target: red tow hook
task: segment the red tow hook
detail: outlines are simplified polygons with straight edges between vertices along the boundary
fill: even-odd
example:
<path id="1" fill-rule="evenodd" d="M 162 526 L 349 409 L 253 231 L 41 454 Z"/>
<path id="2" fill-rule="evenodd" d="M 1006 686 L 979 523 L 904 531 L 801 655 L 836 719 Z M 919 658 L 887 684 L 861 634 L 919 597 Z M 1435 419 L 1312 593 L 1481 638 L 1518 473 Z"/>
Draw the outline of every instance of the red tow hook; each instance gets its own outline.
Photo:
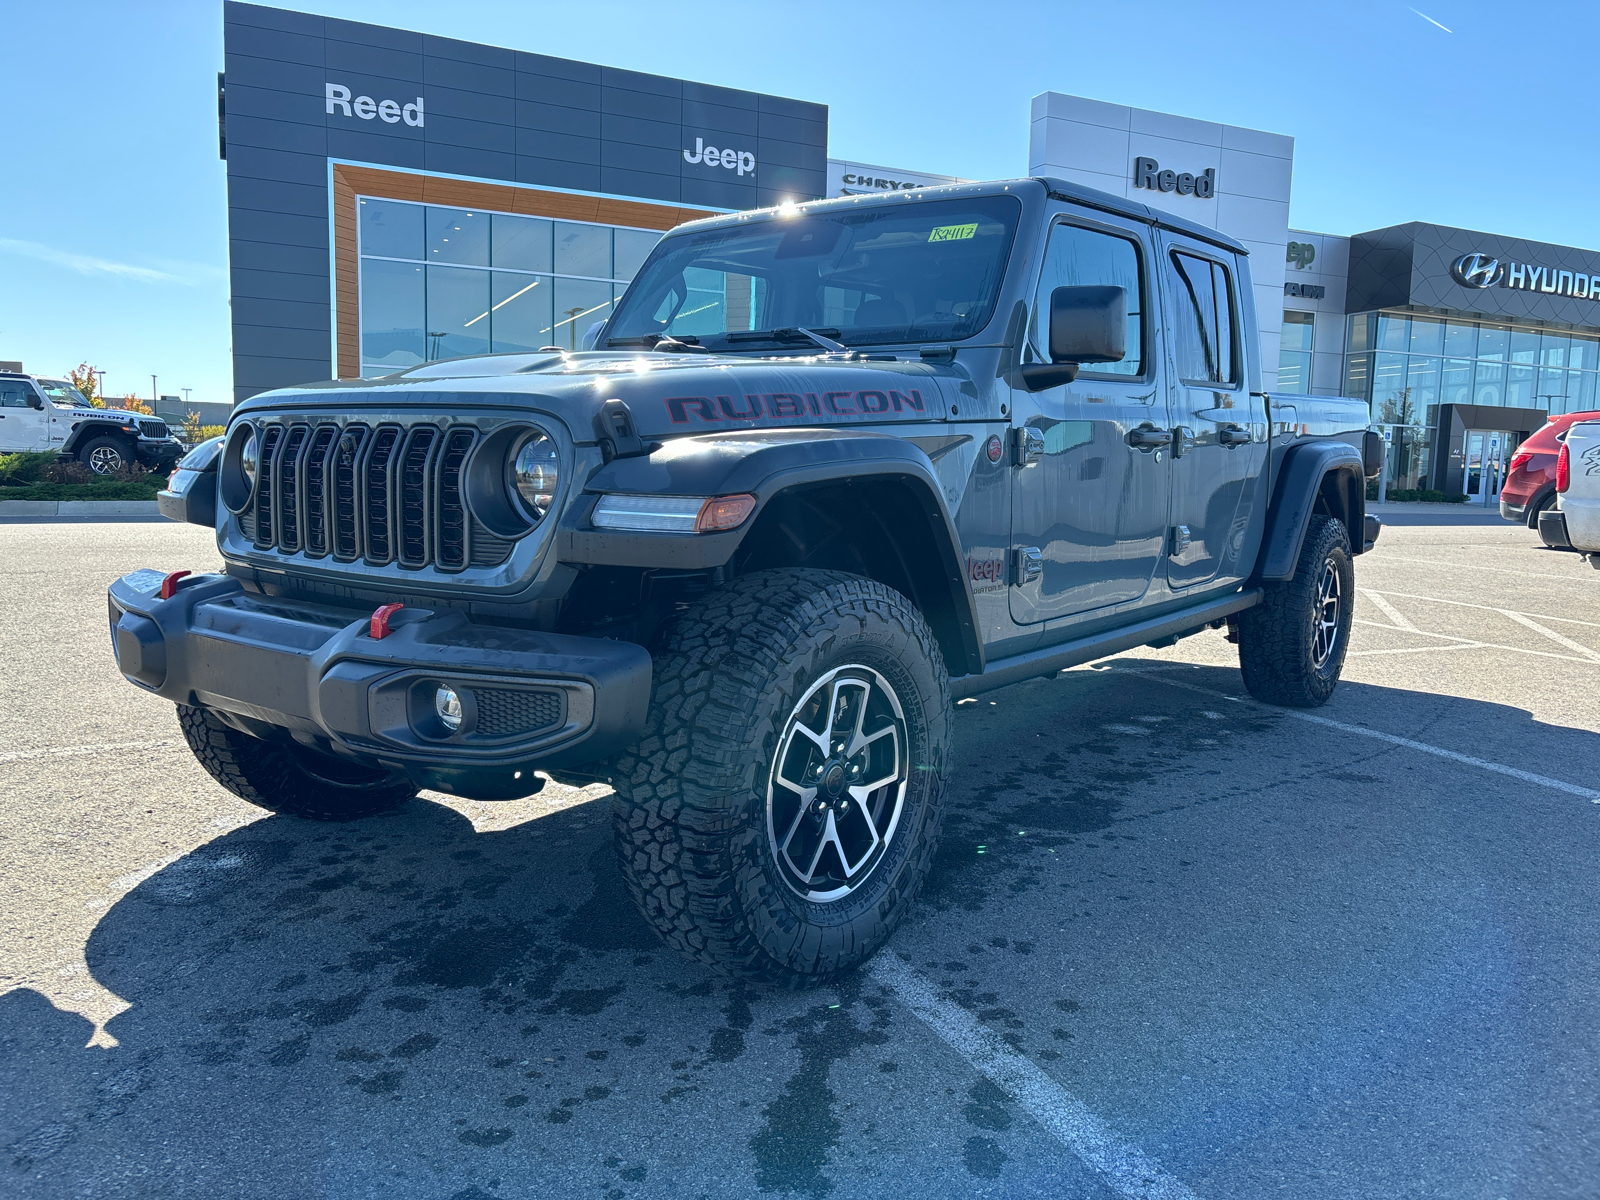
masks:
<path id="1" fill-rule="evenodd" d="M 388 636 L 391 632 L 389 623 L 392 616 L 403 609 L 404 605 L 400 603 L 390 603 L 381 606 L 374 611 L 370 620 L 370 637 L 374 639 L 382 639 Z"/>
<path id="2" fill-rule="evenodd" d="M 159 598 L 163 600 L 171 599 L 177 590 L 179 582 L 182 578 L 190 576 L 192 572 L 188 570 L 177 570 L 165 575 L 159 589 Z"/>

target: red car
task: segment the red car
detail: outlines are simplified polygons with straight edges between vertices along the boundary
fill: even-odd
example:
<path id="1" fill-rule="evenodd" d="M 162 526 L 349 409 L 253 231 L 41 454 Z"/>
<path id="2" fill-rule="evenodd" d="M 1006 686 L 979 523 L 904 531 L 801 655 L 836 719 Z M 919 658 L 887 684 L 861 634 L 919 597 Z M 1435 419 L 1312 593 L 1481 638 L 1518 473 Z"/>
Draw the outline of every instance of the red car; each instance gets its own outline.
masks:
<path id="1" fill-rule="evenodd" d="M 1600 412 L 1590 411 L 1551 416 L 1547 423 L 1522 442 L 1510 460 L 1507 477 L 1500 493 L 1500 513 L 1503 518 L 1537 529 L 1539 513 L 1556 503 L 1555 476 L 1557 458 L 1568 429 L 1574 422 L 1600 420 Z"/>

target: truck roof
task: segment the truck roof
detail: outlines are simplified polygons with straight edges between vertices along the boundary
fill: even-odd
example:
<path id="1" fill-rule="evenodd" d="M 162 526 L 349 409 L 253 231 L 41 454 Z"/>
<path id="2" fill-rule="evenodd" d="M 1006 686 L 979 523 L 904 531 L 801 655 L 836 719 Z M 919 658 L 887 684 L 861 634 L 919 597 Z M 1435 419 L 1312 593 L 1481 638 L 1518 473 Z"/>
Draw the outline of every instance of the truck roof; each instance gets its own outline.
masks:
<path id="1" fill-rule="evenodd" d="M 1054 177 L 1040 176 L 972 183 L 940 185 L 887 193 L 875 193 L 807 202 L 800 206 L 807 210 L 847 206 L 893 204 L 909 193 L 930 198 L 1000 195 L 1016 190 L 1020 185 L 1034 184 L 1043 186 L 1049 197 L 1122 216 L 1196 238 L 1240 254 L 1249 254 L 1244 244 L 1218 230 L 1139 202 Z M 689 223 L 698 229 L 738 223 L 772 213 L 768 208 L 706 218 Z"/>

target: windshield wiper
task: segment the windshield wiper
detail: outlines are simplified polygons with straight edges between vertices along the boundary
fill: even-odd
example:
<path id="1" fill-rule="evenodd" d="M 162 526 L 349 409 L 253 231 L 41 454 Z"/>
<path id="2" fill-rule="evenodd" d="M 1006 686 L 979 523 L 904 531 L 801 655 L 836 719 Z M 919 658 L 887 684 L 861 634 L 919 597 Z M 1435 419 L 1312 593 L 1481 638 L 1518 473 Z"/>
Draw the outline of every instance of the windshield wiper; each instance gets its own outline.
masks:
<path id="1" fill-rule="evenodd" d="M 648 334 L 638 337 L 619 337 L 606 339 L 606 347 L 641 346 L 664 352 L 687 352 L 712 353 L 709 348 L 701 346 L 697 337 L 693 335 L 684 335 L 681 339 L 668 335 Z"/>
<path id="2" fill-rule="evenodd" d="M 827 335 L 838 335 L 840 330 L 833 328 L 815 330 L 803 327 L 786 327 L 771 330 L 757 331 L 733 331 L 723 336 L 727 342 L 760 341 L 792 342 L 799 340 L 806 340 L 827 351 L 837 353 L 849 352 L 849 347 Z"/>

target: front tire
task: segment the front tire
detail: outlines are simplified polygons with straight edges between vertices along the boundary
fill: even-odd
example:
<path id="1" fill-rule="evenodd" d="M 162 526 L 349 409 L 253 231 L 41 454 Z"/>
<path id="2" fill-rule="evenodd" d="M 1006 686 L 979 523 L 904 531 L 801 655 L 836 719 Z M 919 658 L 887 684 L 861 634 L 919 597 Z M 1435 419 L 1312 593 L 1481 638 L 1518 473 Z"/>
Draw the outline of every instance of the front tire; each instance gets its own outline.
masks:
<path id="1" fill-rule="evenodd" d="M 97 475 L 114 474 L 130 470 L 134 462 L 134 456 L 123 441 L 114 437 L 103 436 L 94 438 L 85 444 L 78 453 L 79 460 L 92 472 Z"/>
<path id="2" fill-rule="evenodd" d="M 418 789 L 404 776 L 323 755 L 297 745 L 265 741 L 233 729 L 207 708 L 178 704 L 178 718 L 186 740 L 198 761 L 219 784 L 240 798 L 273 812 L 326 821 L 351 820 L 391 810 L 415 796 Z"/>
<path id="3" fill-rule="evenodd" d="M 1331 696 L 1340 678 L 1352 624 L 1355 580 L 1348 532 L 1343 522 L 1324 515 L 1312 515 L 1292 580 L 1266 584 L 1262 602 L 1239 615 L 1239 658 L 1245 685 L 1256 699 L 1275 704 L 1303 708 L 1322 706 Z"/>
<path id="4" fill-rule="evenodd" d="M 752 574 L 713 594 L 678 618 L 655 658 L 652 706 L 642 742 L 615 761 L 613 819 L 618 861 L 641 913 L 668 945 L 724 972 L 792 985 L 829 980 L 858 966 L 884 942 L 905 914 L 928 872 L 942 823 L 946 764 L 951 740 L 951 703 L 945 665 L 933 633 L 906 597 L 880 584 L 839 572 L 781 569 Z"/>

